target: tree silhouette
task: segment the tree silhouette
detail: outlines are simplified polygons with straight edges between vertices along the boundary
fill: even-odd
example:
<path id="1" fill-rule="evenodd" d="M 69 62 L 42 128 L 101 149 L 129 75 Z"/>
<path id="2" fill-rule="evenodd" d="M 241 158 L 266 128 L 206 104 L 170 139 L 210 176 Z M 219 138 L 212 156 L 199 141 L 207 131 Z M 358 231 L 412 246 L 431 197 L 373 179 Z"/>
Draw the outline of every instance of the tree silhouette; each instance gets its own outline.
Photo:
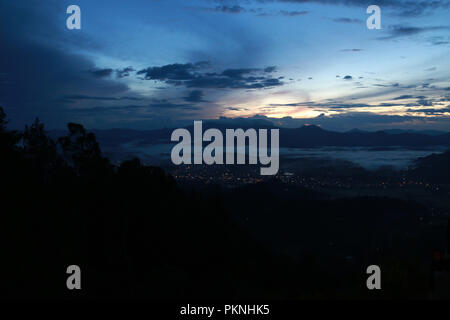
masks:
<path id="1" fill-rule="evenodd" d="M 23 134 L 21 135 L 21 139 L 23 150 L 27 158 L 32 162 L 32 166 L 35 172 L 38 171 L 45 176 L 49 175 L 51 170 L 55 170 L 58 166 L 62 166 L 62 159 L 57 153 L 56 144 L 47 134 L 44 128 L 44 124 L 40 122 L 37 117 L 30 126 L 26 125 Z"/>
<path id="2" fill-rule="evenodd" d="M 160 168 L 146 165 L 136 158 L 115 167 L 104 157 L 94 134 L 88 133 L 82 125 L 73 123 L 68 124 L 69 133 L 55 143 L 45 132 L 44 125 L 37 119 L 21 133 L 8 130 L 5 112 L 0 107 L 0 173 L 3 189 L 0 195 L 0 243 L 2 255 L 0 297 L 102 298 L 211 299 L 317 297 L 317 292 L 333 295 L 356 288 L 352 293 L 358 295 L 360 281 L 354 277 L 362 267 L 358 265 L 339 282 L 341 276 L 349 266 L 348 261 L 339 265 L 339 260 L 325 260 L 334 267 L 324 271 L 322 251 L 346 250 L 352 244 L 356 263 L 373 263 L 379 252 L 372 254 L 362 243 L 374 229 L 377 235 L 383 233 L 385 223 L 409 234 L 423 228 L 416 216 L 427 217 L 425 209 L 403 201 L 381 198 L 317 199 L 301 188 L 288 191 L 283 183 L 256 184 L 228 191 L 210 188 L 207 192 L 189 192 L 179 187 L 173 177 Z M 300 254 L 296 257 L 275 252 L 276 243 L 255 240 L 254 235 L 260 227 L 264 235 L 301 242 L 295 244 Z M 81 292 L 71 292 L 65 288 L 65 269 L 73 263 L 81 266 L 83 278 Z M 423 272 L 405 273 L 409 277 L 399 294 L 410 295 Z M 407 237 L 401 251 L 405 255 L 413 240 L 425 243 L 426 237 L 414 239 Z M 330 249 L 329 238 L 341 244 Z M 397 244 L 389 236 L 387 249 Z M 399 264 L 400 268 L 409 268 L 407 264 Z"/>
<path id="3" fill-rule="evenodd" d="M 18 136 L 17 132 L 7 130 L 7 125 L 8 123 L 6 114 L 1 106 L 0 107 L 0 145 L 2 149 L 3 150 L 7 150 L 12 151 L 10 150 L 15 149 L 17 143 L 20 137 Z"/>
<path id="4" fill-rule="evenodd" d="M 65 160 L 74 168 L 77 174 L 86 176 L 90 176 L 106 174 L 107 171 L 111 169 L 109 165 L 109 159 L 102 157 L 100 147 L 93 133 L 87 133 L 85 129 L 81 124 L 69 123 L 68 125 L 69 135 L 58 138 L 58 144 L 61 146 Z"/>
<path id="5" fill-rule="evenodd" d="M 6 114 L 3 109 L 4 108 L 0 106 L 0 132 L 4 132 L 6 129 L 7 122 L 6 118 Z"/>

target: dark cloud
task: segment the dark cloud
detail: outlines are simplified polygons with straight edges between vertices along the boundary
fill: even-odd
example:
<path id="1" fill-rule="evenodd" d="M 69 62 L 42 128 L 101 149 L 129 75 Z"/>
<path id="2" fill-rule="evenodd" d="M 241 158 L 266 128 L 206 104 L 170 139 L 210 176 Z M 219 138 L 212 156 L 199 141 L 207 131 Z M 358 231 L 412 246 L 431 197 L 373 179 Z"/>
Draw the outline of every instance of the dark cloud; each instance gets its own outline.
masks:
<path id="1" fill-rule="evenodd" d="M 391 84 L 374 84 L 374 86 L 379 87 L 392 88 L 396 88 L 400 87 L 400 84 L 398 83 L 393 83 Z M 409 88 L 407 87 L 402 87 L 405 88 Z"/>
<path id="2" fill-rule="evenodd" d="M 447 108 L 434 109 L 436 108 L 429 108 L 411 109 L 407 109 L 407 112 L 410 113 L 424 113 L 427 115 L 441 115 L 450 114 L 450 107 L 445 107 Z"/>
<path id="3" fill-rule="evenodd" d="M 377 107 L 386 107 L 403 106 L 403 104 L 386 103 L 382 103 L 371 105 L 363 103 L 354 103 L 334 102 L 332 101 L 328 102 L 320 103 L 310 101 L 308 102 L 303 102 L 283 104 L 271 104 L 266 108 L 287 107 L 307 107 L 313 109 L 317 111 L 342 110 L 344 111 L 350 109 L 370 108 Z"/>
<path id="4" fill-rule="evenodd" d="M 151 67 L 141 70 L 136 73 L 139 75 L 144 75 L 145 80 L 188 80 L 192 79 L 196 77 L 196 71 L 204 67 L 204 62 L 200 62 L 195 64 L 191 63 L 181 64 L 177 63 L 163 66 L 161 67 Z"/>
<path id="5" fill-rule="evenodd" d="M 187 104 L 179 104 L 162 101 L 160 102 L 156 102 L 143 105 L 128 105 L 106 106 L 101 106 L 89 107 L 77 108 L 71 109 L 71 111 L 78 112 L 101 113 L 105 112 L 118 111 L 128 111 L 126 112 L 133 111 L 133 112 L 140 111 L 146 111 L 150 112 L 154 109 L 175 109 L 194 110 L 198 110 L 199 108 L 193 105 Z"/>
<path id="6" fill-rule="evenodd" d="M 264 69 L 251 68 L 227 69 L 220 73 L 212 72 L 206 72 L 202 69 L 208 64 L 202 63 L 172 64 L 159 67 L 150 67 L 137 72 L 138 75 L 144 75 L 144 79 L 149 80 L 153 80 L 164 81 L 165 83 L 177 86 L 184 86 L 190 88 L 213 88 L 248 89 L 258 89 L 284 85 L 284 83 L 278 79 L 265 76 L 264 74 L 273 72 L 276 67 L 268 67 Z"/>
<path id="7" fill-rule="evenodd" d="M 445 45 L 450 44 L 450 41 L 438 40 L 431 40 L 431 42 L 432 44 L 437 46 L 441 45 Z"/>
<path id="8" fill-rule="evenodd" d="M 268 106 L 273 107 L 298 107 L 303 106 L 311 108 L 316 108 L 337 109 L 346 109 L 363 108 L 372 107 L 371 105 L 365 104 L 350 104 L 333 102 L 325 103 L 318 103 L 310 101 L 308 102 L 291 103 L 287 104 L 271 104 Z"/>
<path id="9" fill-rule="evenodd" d="M 353 49 L 345 49 L 339 50 L 342 52 L 359 52 L 364 50 L 362 49 L 355 48 Z"/>
<path id="10" fill-rule="evenodd" d="M 237 79 L 228 77 L 212 76 L 206 76 L 204 77 L 198 77 L 194 79 L 184 82 L 174 82 L 175 85 L 184 85 L 190 88 L 209 88 L 222 89 L 226 88 L 235 89 L 260 89 L 269 87 L 280 86 L 285 84 L 278 79 L 271 78 L 263 79 L 259 80 L 253 77 L 247 78 Z"/>
<path id="11" fill-rule="evenodd" d="M 443 96 L 435 98 L 432 98 L 424 96 L 402 95 L 388 100 L 395 100 L 416 99 L 415 103 L 400 103 L 384 102 L 375 104 L 357 103 L 349 103 L 345 101 L 339 101 L 332 99 L 327 100 L 323 102 L 318 102 L 310 101 L 293 103 L 283 104 L 270 104 L 264 108 L 265 111 L 279 107 L 306 107 L 314 110 L 318 112 L 339 111 L 340 114 L 345 114 L 353 110 L 358 109 L 380 108 L 403 107 L 406 112 L 413 113 L 413 112 L 422 113 L 427 112 L 428 115 L 438 114 L 442 114 L 446 113 L 445 109 L 442 109 L 445 105 L 445 102 L 450 101 L 450 96 Z M 436 107 L 434 108 L 428 108 L 412 109 L 412 107 Z M 437 108 L 440 104 L 441 109 Z M 447 104 L 446 108 L 450 108 Z M 441 111 L 432 111 L 434 110 L 439 110 Z"/>
<path id="12" fill-rule="evenodd" d="M 116 70 L 116 74 L 118 78 L 121 78 L 129 76 L 131 72 L 135 71 L 136 70 L 132 67 L 130 66 L 122 69 L 118 69 Z"/>
<path id="13" fill-rule="evenodd" d="M 363 22 L 363 21 L 359 19 L 343 18 L 336 18 L 332 20 L 335 22 L 341 23 L 354 24 L 362 24 Z"/>
<path id="14" fill-rule="evenodd" d="M 230 13 L 234 14 L 241 13 L 246 11 L 245 8 L 242 7 L 238 5 L 229 6 L 225 5 L 221 5 L 223 6 L 218 6 L 215 8 L 215 12 L 216 11 L 224 13 Z"/>
<path id="15" fill-rule="evenodd" d="M 109 77 L 113 73 L 113 69 L 108 68 L 106 69 L 101 69 L 89 70 L 89 74 L 90 73 L 96 77 L 100 77 L 98 78 L 105 77 Z"/>
<path id="16" fill-rule="evenodd" d="M 185 97 L 184 98 L 185 101 L 190 102 L 204 102 L 203 98 L 204 94 L 203 91 L 199 90 L 192 90 L 194 91 L 190 91 L 188 95 Z"/>
<path id="17" fill-rule="evenodd" d="M 125 112 L 133 111 L 137 111 L 146 108 L 146 106 L 134 105 L 121 105 L 117 106 L 104 106 L 86 107 L 74 108 L 69 110 L 69 112 L 76 113 L 101 113 L 115 111 L 127 111 Z"/>
<path id="18" fill-rule="evenodd" d="M 125 97 L 127 96 L 121 97 L 103 97 L 97 96 L 77 95 L 67 95 L 62 98 L 62 99 L 68 101 L 89 100 L 111 101 L 117 101 L 126 100 L 139 101 L 143 100 L 143 98 L 133 97 Z"/>
<path id="19" fill-rule="evenodd" d="M 277 68 L 276 66 L 269 66 L 265 68 L 264 67 L 264 72 L 269 73 L 274 72 L 278 69 Z"/>
<path id="20" fill-rule="evenodd" d="M 244 68 L 242 69 L 228 69 L 223 71 L 222 74 L 224 76 L 236 79 L 242 79 L 245 74 L 248 74 L 253 72 L 258 71 L 258 69 Z"/>
<path id="21" fill-rule="evenodd" d="M 345 80 L 352 80 L 353 79 L 352 76 L 348 75 L 346 75 L 346 76 L 342 78 Z"/>
<path id="22" fill-rule="evenodd" d="M 411 36 L 424 33 L 427 32 L 439 30 L 445 30 L 450 28 L 447 26 L 443 26 L 421 27 L 409 26 L 399 25 L 389 26 L 387 33 L 388 31 L 388 35 L 383 37 L 380 37 L 377 39 L 382 40 L 387 40 L 394 39 L 402 37 Z"/>
<path id="23" fill-rule="evenodd" d="M 308 11 L 293 11 L 281 10 L 275 13 L 264 12 L 262 8 L 254 9 L 247 9 L 237 4 L 233 5 L 220 5 L 213 8 L 204 8 L 201 10 L 233 14 L 238 14 L 247 12 L 255 14 L 260 17 L 280 15 L 290 17 L 295 17 L 308 14 Z"/>
<path id="24" fill-rule="evenodd" d="M 282 10 L 281 12 L 280 10 L 280 14 L 284 16 L 294 17 L 298 16 L 305 15 L 309 12 L 305 11 L 286 11 Z"/>
<path id="25" fill-rule="evenodd" d="M 433 101 L 431 100 L 424 99 L 421 99 L 417 100 L 417 103 L 422 106 L 433 106 Z"/>
<path id="26" fill-rule="evenodd" d="M 307 3 L 326 5 L 341 5 L 362 8 L 366 8 L 370 5 L 377 5 L 383 8 L 389 9 L 392 14 L 405 17 L 414 17 L 422 15 L 434 10 L 440 9 L 444 10 L 450 8 L 450 1 L 446 0 L 432 0 L 428 1 L 424 0 L 413 1 L 409 0 L 375 0 L 371 1 L 367 0 L 252 0 L 246 0 L 246 4 L 251 3 L 264 4 L 272 2 L 290 3 L 297 4 L 309 4 Z M 350 23 L 354 19 L 344 18 L 340 19 L 349 19 L 349 21 L 338 21 L 336 22 Z M 223 0 L 208 0 L 212 2 L 228 2 Z M 260 16 L 266 16 L 271 14 L 264 13 L 260 13 Z M 361 23 L 356 21 L 353 23 Z"/>
<path id="27" fill-rule="evenodd" d="M 172 109 L 176 109 L 195 110 L 199 110 L 199 107 L 193 105 L 187 104 L 177 104 L 166 102 L 162 102 L 160 103 L 156 103 L 150 104 L 147 106 L 145 107 L 151 108 L 155 108 Z"/>
<path id="28" fill-rule="evenodd" d="M 244 108 L 232 107 L 228 107 L 225 109 L 232 111 L 245 111 L 249 109 Z"/>
<path id="29" fill-rule="evenodd" d="M 397 97 L 396 97 L 391 100 L 402 100 L 414 98 L 412 95 L 402 95 Z"/>
<path id="30" fill-rule="evenodd" d="M 441 45 L 450 44 L 450 41 L 441 41 L 439 42 L 435 42 L 432 44 L 437 45 Z"/>
<path id="31" fill-rule="evenodd" d="M 310 3 L 315 3 L 325 5 L 342 5 L 366 8 L 370 5 L 377 5 L 383 8 L 388 8 L 393 10 L 395 14 L 406 17 L 412 17 L 421 15 L 431 10 L 442 9 L 448 9 L 450 6 L 450 1 L 444 0 L 436 0 L 430 1 L 420 0 L 416 1 L 404 0 L 375 0 L 371 1 L 363 0 L 271 0 L 256 0 L 260 3 L 264 3 L 269 1 L 274 2 L 274 1 L 288 3 L 295 3 L 299 4 Z"/>
<path id="32" fill-rule="evenodd" d="M 292 17 L 296 17 L 305 15 L 309 13 L 308 11 L 293 11 L 281 10 L 277 12 L 265 12 L 261 9 L 259 10 L 252 10 L 252 12 L 257 14 L 258 17 L 272 17 L 277 16 Z"/>

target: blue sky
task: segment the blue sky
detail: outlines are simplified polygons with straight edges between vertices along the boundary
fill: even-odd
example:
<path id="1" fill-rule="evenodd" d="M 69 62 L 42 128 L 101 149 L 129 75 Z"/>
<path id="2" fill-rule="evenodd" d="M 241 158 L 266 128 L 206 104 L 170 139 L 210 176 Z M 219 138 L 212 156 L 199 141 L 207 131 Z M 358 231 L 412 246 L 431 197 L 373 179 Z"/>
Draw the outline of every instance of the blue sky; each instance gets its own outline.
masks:
<path id="1" fill-rule="evenodd" d="M 63 128 L 68 121 L 80 122 L 91 128 L 127 128 L 146 129 L 182 125 L 196 119 L 212 119 L 222 117 L 251 117 L 266 118 L 284 126 L 299 126 L 306 123 L 314 123 L 333 130 L 348 130 L 354 128 L 376 130 L 389 128 L 450 130 L 450 1 L 282 0 L 215 1 L 211 0 L 141 0 L 119 1 L 87 0 L 65 1 L 2 1 L 0 5 L 0 103 L 6 110 L 13 126 L 21 127 L 38 116 L 51 128 Z M 76 3 L 81 9 L 82 30 L 67 30 L 66 25 L 66 7 Z M 381 7 L 381 30 L 369 30 L 366 26 L 366 7 L 375 3 Z"/>

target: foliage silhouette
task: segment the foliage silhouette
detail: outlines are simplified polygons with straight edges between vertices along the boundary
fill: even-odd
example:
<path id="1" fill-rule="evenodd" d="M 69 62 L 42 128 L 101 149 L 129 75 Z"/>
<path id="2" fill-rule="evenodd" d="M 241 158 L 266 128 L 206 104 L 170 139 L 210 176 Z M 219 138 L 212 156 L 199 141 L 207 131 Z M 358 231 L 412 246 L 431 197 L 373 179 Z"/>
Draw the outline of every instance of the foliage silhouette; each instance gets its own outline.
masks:
<path id="1" fill-rule="evenodd" d="M 86 131 L 82 125 L 72 123 L 68 124 L 68 135 L 55 142 L 48 137 L 41 122 L 37 119 L 20 134 L 6 130 L 6 117 L 1 109 L 0 118 L 2 159 L 1 168 L 5 178 L 3 182 L 8 188 L 2 194 L 2 244 L 6 247 L 3 267 L 8 277 L 1 294 L 10 297 L 103 298 L 107 297 L 192 298 L 279 296 L 276 278 L 285 277 L 284 264 L 295 264 L 288 259 L 275 259 L 232 220 L 225 210 L 219 195 L 209 198 L 196 193 L 187 194 L 178 188 L 173 178 L 159 168 L 146 166 L 137 159 L 128 160 L 115 169 L 103 156 L 94 135 Z M 80 265 L 82 272 L 83 289 L 79 292 L 71 292 L 65 287 L 66 267 L 72 264 Z M 269 284 L 260 282 L 268 274 L 274 274 Z"/>
<path id="2" fill-rule="evenodd" d="M 405 244 L 421 242 L 420 252 L 429 252 L 419 232 L 423 232 L 423 225 L 417 222 L 417 215 L 426 216 L 427 209 L 398 200 L 365 198 L 325 200 L 316 192 L 285 186 L 275 182 L 246 187 L 228 192 L 218 189 L 208 193 L 187 192 L 179 188 L 175 180 L 160 168 L 143 165 L 139 159 L 132 159 L 115 168 L 102 154 L 95 136 L 79 124 L 68 123 L 68 134 L 55 142 L 48 136 L 42 123 L 37 119 L 22 132 L 8 131 L 5 112 L 0 107 L 0 172 L 2 179 L 0 226 L 0 241 L 2 248 L 2 281 L 0 295 L 9 298 L 77 298 L 227 299 L 250 298 L 282 299 L 306 297 L 371 297 L 365 288 L 364 274 L 359 276 L 358 270 L 377 261 L 382 261 L 393 274 L 402 274 L 402 284 L 396 283 L 396 277 L 391 277 L 393 292 L 403 297 L 426 295 L 428 273 L 422 271 L 428 265 L 417 254 L 417 247 L 412 249 L 418 262 L 399 257 L 395 244 L 406 254 Z M 69 291 L 66 287 L 66 268 L 73 264 L 80 265 L 82 272 L 82 291 Z M 284 250 L 274 250 L 279 239 L 299 249 L 297 255 L 280 254 Z M 354 250 L 354 261 L 350 266 L 344 257 L 348 250 Z M 424 284 L 419 293 L 414 288 L 414 281 Z M 330 247 L 327 242 L 332 237 L 340 246 Z M 273 238 L 266 240 L 254 236 L 259 233 Z M 386 233 L 389 237 L 387 244 L 381 241 Z M 392 241 L 407 234 L 407 240 Z M 387 250 L 380 255 L 379 246 Z M 389 287 L 382 292 L 389 296 Z"/>

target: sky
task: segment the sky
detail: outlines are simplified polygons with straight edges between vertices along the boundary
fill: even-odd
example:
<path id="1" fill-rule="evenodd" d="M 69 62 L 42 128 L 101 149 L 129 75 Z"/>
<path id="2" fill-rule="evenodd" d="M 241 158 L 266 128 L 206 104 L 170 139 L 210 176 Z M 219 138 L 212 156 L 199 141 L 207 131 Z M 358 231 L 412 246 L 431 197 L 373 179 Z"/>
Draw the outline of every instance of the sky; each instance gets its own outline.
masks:
<path id="1" fill-rule="evenodd" d="M 267 119 L 280 126 L 297 127 L 306 124 L 316 124 L 326 129 L 343 131 L 355 128 L 366 130 L 398 129 L 450 131 L 450 0 L 413 1 L 393 0 L 246 0 L 241 1 L 209 0 L 138 0 L 120 1 L 92 0 L 16 0 L 0 0 L 0 104 L 7 113 L 12 127 L 22 128 L 38 117 L 51 129 L 64 128 L 67 122 L 78 122 L 89 128 L 119 128 L 148 129 L 183 126 L 195 120 L 237 118 Z M 77 4 L 81 10 L 81 30 L 69 30 L 66 26 L 67 6 Z M 374 4 L 381 8 L 381 29 L 367 29 L 367 6 Z"/>

